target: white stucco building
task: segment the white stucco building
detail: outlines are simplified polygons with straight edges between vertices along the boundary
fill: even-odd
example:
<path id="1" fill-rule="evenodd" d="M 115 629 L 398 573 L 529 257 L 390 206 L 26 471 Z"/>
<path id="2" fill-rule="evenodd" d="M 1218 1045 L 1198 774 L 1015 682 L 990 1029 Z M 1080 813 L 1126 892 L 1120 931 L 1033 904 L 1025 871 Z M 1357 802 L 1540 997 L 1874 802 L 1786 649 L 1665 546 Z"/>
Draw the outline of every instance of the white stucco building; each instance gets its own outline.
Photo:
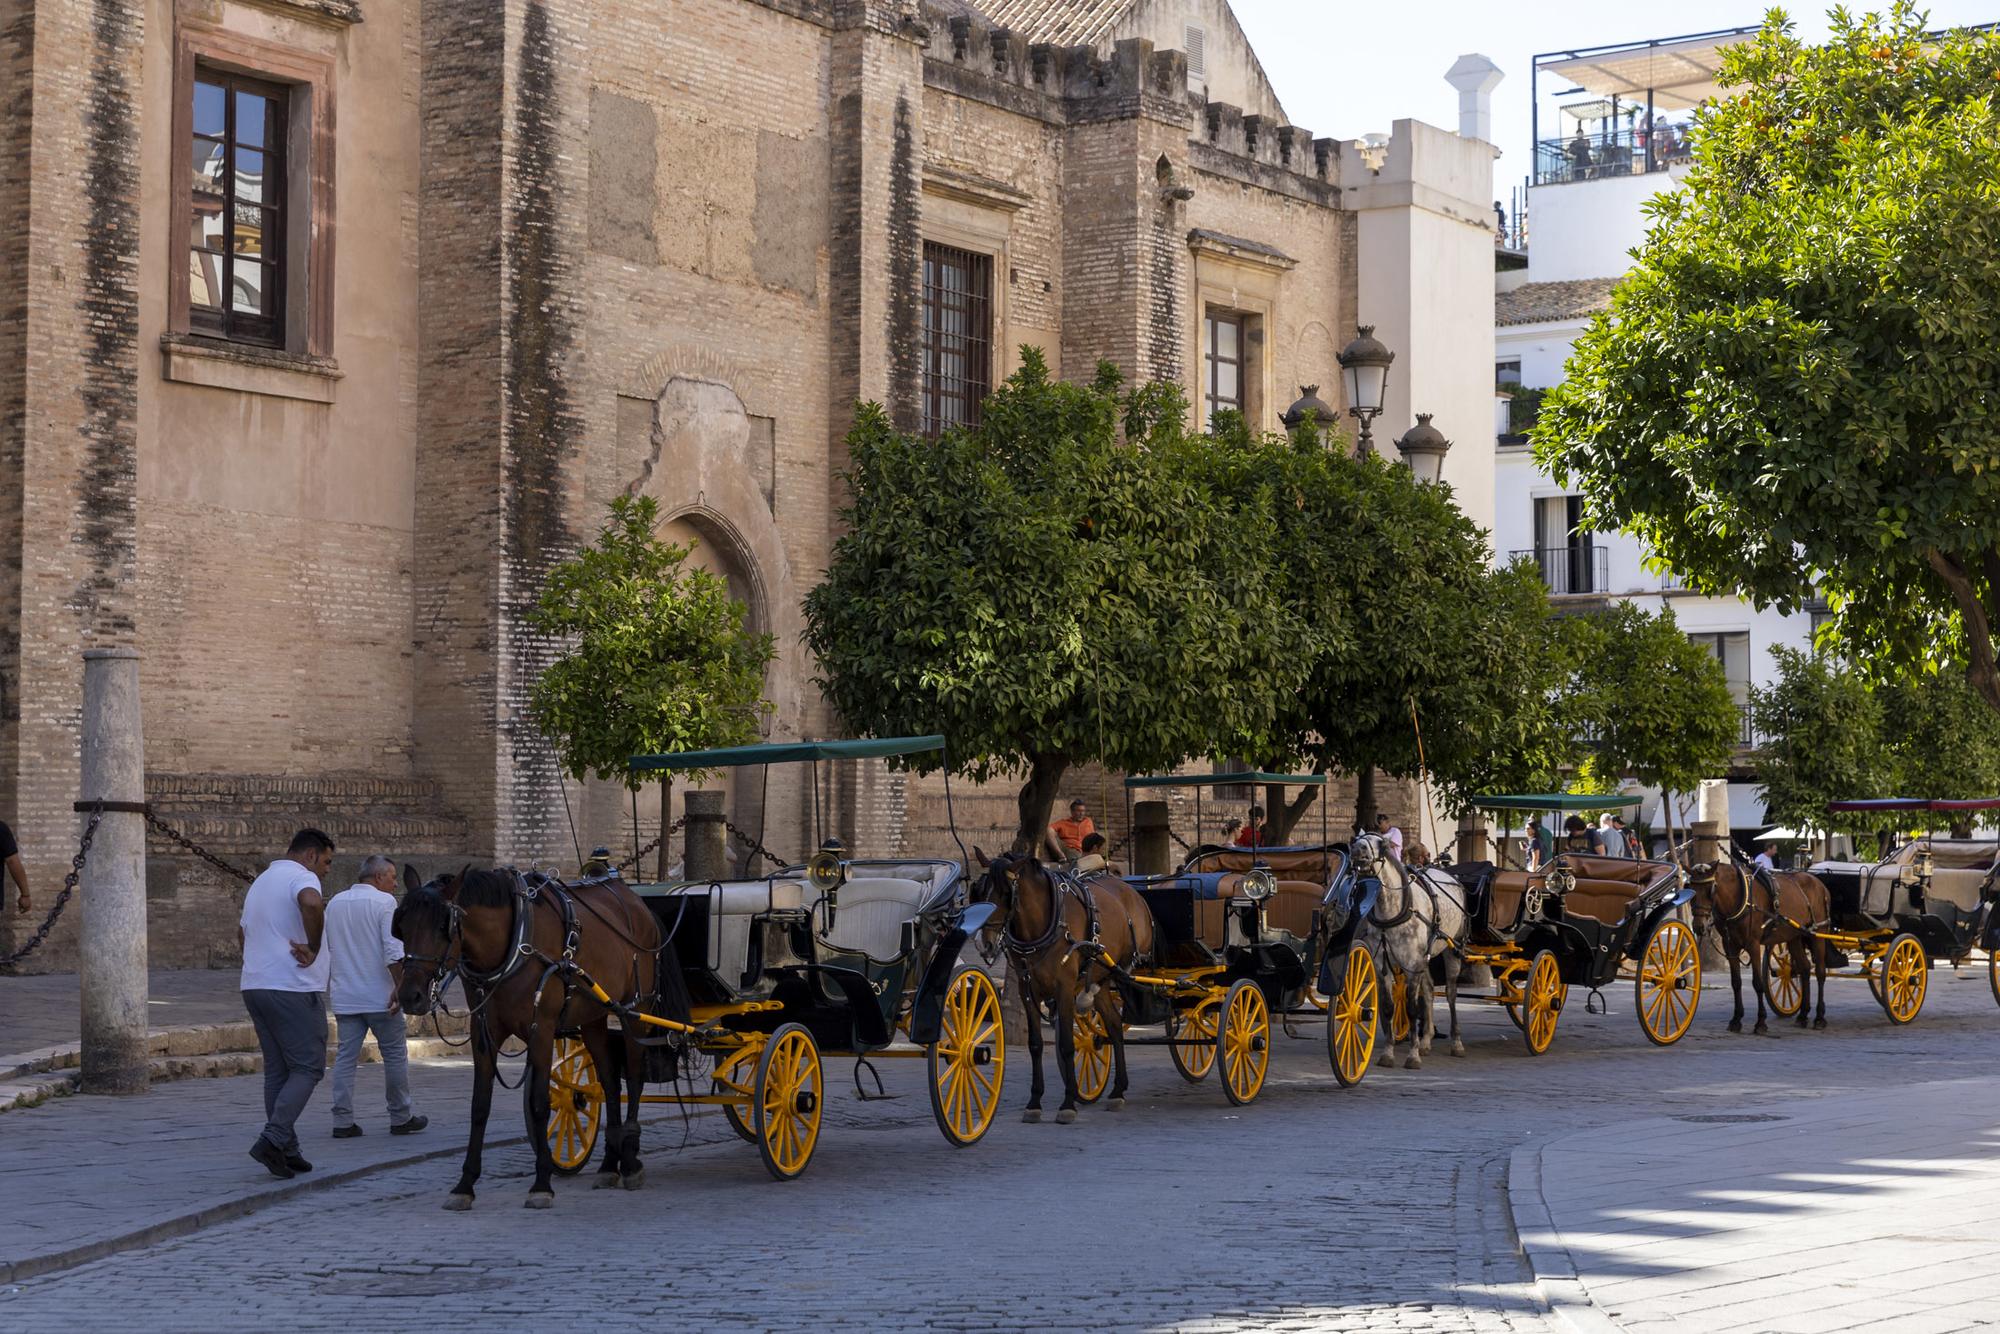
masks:
<path id="1" fill-rule="evenodd" d="M 1573 342 L 1594 312 L 1604 309 L 1645 233 L 1644 203 L 1659 191 L 1674 189 L 1685 167 L 1685 129 L 1691 108 L 1717 91 L 1713 77 L 1721 48 L 1754 28 L 1543 55 L 1532 72 L 1530 95 L 1536 98 L 1534 168 L 1525 189 L 1526 266 L 1505 254 L 1497 283 L 1495 334 L 1496 385 L 1543 389 L 1560 384 Z M 1674 577 L 1645 569 L 1646 550 L 1630 535 L 1591 532 L 1582 525 L 1579 498 L 1538 466 L 1521 431 L 1527 404 L 1515 405 L 1504 392 L 1496 397 L 1493 542 L 1499 559 L 1534 559 L 1556 604 L 1581 606 L 1626 600 L 1651 611 L 1670 606 L 1683 630 L 1712 649 L 1722 662 L 1739 702 L 1775 676 L 1771 647 L 1809 645 L 1816 614 L 1781 615 L 1734 597 L 1704 597 L 1680 587 Z M 1730 772 L 1730 822 L 1737 831 L 1760 829 L 1767 821 L 1745 755 Z M 1658 828 L 1657 802 L 1649 801 L 1643 815 Z M 1753 739 L 1746 718 L 1741 740 L 1746 751 Z"/>

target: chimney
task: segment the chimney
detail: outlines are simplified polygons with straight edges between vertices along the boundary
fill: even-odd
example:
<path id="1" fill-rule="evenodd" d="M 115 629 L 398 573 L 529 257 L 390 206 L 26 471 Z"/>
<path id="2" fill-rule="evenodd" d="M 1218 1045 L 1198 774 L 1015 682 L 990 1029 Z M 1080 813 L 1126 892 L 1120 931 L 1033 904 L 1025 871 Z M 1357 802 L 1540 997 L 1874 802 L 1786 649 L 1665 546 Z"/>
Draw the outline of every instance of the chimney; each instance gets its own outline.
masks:
<path id="1" fill-rule="evenodd" d="M 1458 134 L 1462 137 L 1493 142 L 1491 103 L 1491 92 L 1504 77 L 1503 72 L 1486 56 L 1474 53 L 1460 56 L 1445 75 L 1446 80 L 1459 91 L 1460 101 Z"/>

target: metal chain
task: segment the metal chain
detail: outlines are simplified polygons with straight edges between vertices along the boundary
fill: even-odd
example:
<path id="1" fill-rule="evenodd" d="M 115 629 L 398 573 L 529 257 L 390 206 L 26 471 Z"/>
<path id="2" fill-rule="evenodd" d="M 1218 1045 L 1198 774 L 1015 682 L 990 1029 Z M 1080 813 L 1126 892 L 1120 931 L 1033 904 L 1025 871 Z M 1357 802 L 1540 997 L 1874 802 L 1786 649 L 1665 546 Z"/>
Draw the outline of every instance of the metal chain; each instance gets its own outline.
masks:
<path id="1" fill-rule="evenodd" d="M 1131 843 L 1134 836 L 1134 831 L 1128 831 L 1126 835 L 1110 846 L 1101 854 L 1109 861 L 1113 860 L 1121 850 Z"/>
<path id="2" fill-rule="evenodd" d="M 753 854 L 765 857 L 775 866 L 781 869 L 788 865 L 786 861 L 770 851 L 760 842 L 725 819 L 724 825 L 729 834 L 735 837 L 744 848 Z"/>
<path id="3" fill-rule="evenodd" d="M 1183 851 L 1190 852 L 1194 850 L 1192 845 L 1182 838 L 1175 832 L 1170 829 L 1168 831 L 1170 837 L 1174 843 L 1178 844 Z"/>
<path id="4" fill-rule="evenodd" d="M 93 840 L 103 813 L 103 803 L 94 805 L 80 842 L 79 850 L 72 860 L 71 870 L 64 878 L 63 885 L 43 923 L 22 947 L 0 961 L 0 968 L 12 968 L 44 944 L 78 885 Z"/>
<path id="5" fill-rule="evenodd" d="M 191 855 L 244 884 L 252 883 L 256 878 L 255 874 L 238 868 L 198 845 L 160 819 L 149 809 L 143 812 L 146 825 L 169 842 L 181 848 Z"/>
<path id="6" fill-rule="evenodd" d="M 662 842 L 676 832 L 680 831 L 685 826 L 686 816 L 677 818 L 669 824 L 664 832 L 638 849 L 624 865 L 637 867 L 647 855 L 658 849 Z"/>

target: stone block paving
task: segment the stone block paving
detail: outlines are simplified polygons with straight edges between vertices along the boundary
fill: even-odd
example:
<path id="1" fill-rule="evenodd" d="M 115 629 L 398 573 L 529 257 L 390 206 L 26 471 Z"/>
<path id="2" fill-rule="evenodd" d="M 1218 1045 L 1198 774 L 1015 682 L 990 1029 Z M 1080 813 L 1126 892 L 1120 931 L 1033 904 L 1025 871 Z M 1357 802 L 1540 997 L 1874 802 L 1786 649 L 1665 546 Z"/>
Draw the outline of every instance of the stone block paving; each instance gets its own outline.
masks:
<path id="1" fill-rule="evenodd" d="M 80 1022 L 79 981 L 74 972 L 0 978 L 0 1054 L 21 1053 L 78 1041 Z M 238 989 L 239 973 L 234 968 L 223 970 L 153 970 L 149 976 L 149 1028 L 155 1030 L 241 1021 L 246 1018 Z"/>
<path id="2" fill-rule="evenodd" d="M 529 1161 L 524 1147 L 491 1152 L 475 1211 L 441 1213 L 464 1132 L 464 1071 L 427 1072 L 421 1098 L 444 1156 L 272 1201 L 244 1217 L 0 1287 L 0 1329 L 27 1331 L 97 1328 L 146 1293 L 149 1330 L 495 1329 L 571 1320 L 595 1329 L 1017 1329 L 1546 1331 L 1576 1326 L 1548 1308 L 1519 1249 L 1506 1189 L 1515 1151 L 1618 1126 L 1590 1142 L 1607 1182 L 1627 1152 L 1635 1165 L 1622 1199 L 1664 1194 L 1671 1181 L 1628 1127 L 1638 1118 L 1738 1134 L 1792 1123 L 1676 1122 L 1671 1117 L 1786 1112 L 1812 1097 L 1828 1109 L 1981 1071 L 2000 1057 L 2000 1015 L 1983 979 L 1939 974 L 1917 1025 L 1892 1031 L 1862 986 L 1835 987 L 1829 1033 L 1725 1034 L 1725 999 L 1711 990 L 1688 1040 L 1656 1050 L 1639 1034 L 1628 988 L 1608 993 L 1609 1013 L 1585 1014 L 1577 993 L 1548 1056 L 1530 1058 L 1500 1012 L 1468 1009 L 1466 1058 L 1434 1053 L 1421 1071 L 1377 1069 L 1353 1091 L 1333 1084 L 1318 1027 L 1279 1041 L 1266 1094 L 1249 1108 L 1227 1107 L 1214 1084 L 1185 1085 L 1156 1049 L 1135 1055 L 1133 1101 L 1123 1113 L 1090 1108 L 1075 1126 L 1021 1124 L 1026 1062 L 1012 1052 L 1004 1117 L 981 1145 L 953 1150 L 932 1127 L 917 1062 L 883 1064 L 893 1102 L 857 1104 L 843 1062 L 829 1062 L 828 1123 L 815 1161 L 801 1180 L 780 1185 L 712 1118 L 696 1118 L 686 1144 L 674 1109 L 651 1108 L 645 1190 L 592 1192 L 582 1180 L 560 1182 L 554 1211 L 523 1211 Z M 255 1127 L 256 1079 L 165 1086 L 132 1103 L 73 1098 L 0 1118 L 0 1161 L 6 1198 L 36 1201 L 0 1220 L 0 1253 L 18 1249 L 12 1220 L 81 1199 L 102 1212 L 101 1232 L 123 1229 L 178 1179 L 169 1170 L 128 1187 L 135 1162 L 170 1157 L 223 1193 L 263 1190 L 243 1149 Z M 350 1144 L 373 1152 L 391 1140 L 325 1141 L 325 1089 L 309 1111 L 306 1139 L 335 1167 Z M 1868 1161 L 1908 1157 L 1887 1111 Z M 492 1134 L 518 1135 L 517 1095 L 497 1095 Z M 1825 1289 L 1809 1280 L 1787 1314 L 1811 1320 Z M 1660 1316 L 1643 1299 L 1611 1309 L 1621 1322 Z M 101 1104 L 107 1121 L 83 1134 L 71 1116 Z M 1671 1254 L 1634 1278 L 1704 1263 Z M 17 1127 L 47 1122 L 46 1138 L 17 1139 Z M 1960 1255 L 1946 1248 L 1928 1261 L 1950 1270 Z M 125 1135 L 93 1156 L 77 1146 Z M 1775 1258 L 1760 1277 L 1793 1277 Z M 1832 1182 L 1856 1206 L 1872 1196 Z"/>

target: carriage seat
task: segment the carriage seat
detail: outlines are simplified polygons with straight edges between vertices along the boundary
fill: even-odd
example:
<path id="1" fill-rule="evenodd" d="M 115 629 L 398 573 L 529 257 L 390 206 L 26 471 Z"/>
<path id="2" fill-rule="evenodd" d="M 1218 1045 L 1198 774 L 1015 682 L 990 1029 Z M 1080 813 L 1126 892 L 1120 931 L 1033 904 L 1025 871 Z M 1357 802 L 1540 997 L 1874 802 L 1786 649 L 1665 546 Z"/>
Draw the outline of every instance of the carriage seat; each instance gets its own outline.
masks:
<path id="1" fill-rule="evenodd" d="M 1266 902 L 1266 925 L 1303 938 L 1311 934 L 1313 917 L 1326 895 L 1326 887 L 1310 881 L 1281 879 L 1276 882 L 1276 893 Z M 1243 878 L 1243 873 L 1230 873 L 1221 877 L 1214 900 L 1199 899 L 1194 903 L 1196 935 L 1203 943 L 1217 951 L 1226 944 L 1225 917 L 1232 901 L 1237 898 Z"/>
<path id="2" fill-rule="evenodd" d="M 1591 918 L 1606 924 L 1616 924 L 1626 916 L 1631 904 L 1652 880 L 1638 882 L 1583 874 L 1578 862 L 1598 862 L 1612 859 L 1571 858 L 1567 864 L 1578 873 L 1574 888 L 1563 899 L 1564 911 L 1567 916 Z M 1494 874 L 1489 891 L 1487 921 L 1491 928 L 1503 929 L 1513 926 L 1519 919 L 1524 895 L 1530 884 L 1541 885 L 1544 874 L 1505 869 Z M 1646 868 L 1648 863 L 1636 862 L 1623 864 Z"/>
<path id="3" fill-rule="evenodd" d="M 1927 891 L 1927 899 L 1949 903 L 1965 914 L 1976 913 L 1980 904 L 1980 890 L 1987 885 L 1993 874 L 1990 870 L 1939 866 L 1934 867 Z"/>
<path id="4" fill-rule="evenodd" d="M 902 924 L 916 916 L 933 891 L 928 881 L 905 877 L 877 877 L 851 880 L 839 888 L 833 925 L 820 931 L 820 938 L 834 948 L 863 954 L 877 963 L 893 963 L 902 953 Z"/>
<path id="5" fill-rule="evenodd" d="M 1290 876 L 1296 879 L 1317 878 L 1323 883 L 1330 883 L 1344 859 L 1339 851 L 1315 847 L 1311 848 L 1227 849 L 1201 854 L 1188 869 L 1215 872 L 1247 872 L 1260 861 L 1278 876 Z"/>
<path id="6" fill-rule="evenodd" d="M 715 883 L 691 882 L 675 887 L 673 894 L 709 904 L 709 958 L 717 961 L 720 974 L 733 986 L 742 984 L 749 957 L 749 946 L 755 918 L 770 911 L 798 911 L 808 904 L 809 887 L 800 879 L 775 879 Z"/>

